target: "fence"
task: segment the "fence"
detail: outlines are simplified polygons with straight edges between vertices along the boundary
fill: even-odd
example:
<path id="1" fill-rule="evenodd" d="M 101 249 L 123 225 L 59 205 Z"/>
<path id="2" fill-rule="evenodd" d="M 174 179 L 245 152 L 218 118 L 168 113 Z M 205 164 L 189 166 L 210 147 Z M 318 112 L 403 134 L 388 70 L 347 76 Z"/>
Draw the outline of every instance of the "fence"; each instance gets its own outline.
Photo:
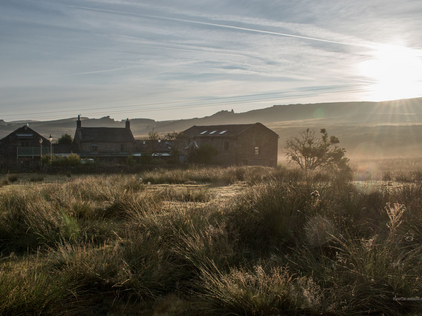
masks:
<path id="1" fill-rule="evenodd" d="M 17 147 L 17 158 L 24 157 L 30 157 L 34 158 L 35 157 L 41 157 L 39 156 L 50 154 L 50 147 L 40 147 Z M 54 153 L 54 148 L 52 151 L 53 155 Z"/>

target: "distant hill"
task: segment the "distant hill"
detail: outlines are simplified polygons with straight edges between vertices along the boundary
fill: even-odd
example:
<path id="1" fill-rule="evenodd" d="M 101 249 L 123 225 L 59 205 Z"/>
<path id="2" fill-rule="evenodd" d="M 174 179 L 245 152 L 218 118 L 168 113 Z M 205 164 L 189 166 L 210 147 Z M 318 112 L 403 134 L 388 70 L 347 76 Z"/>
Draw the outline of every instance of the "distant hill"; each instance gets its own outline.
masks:
<path id="1" fill-rule="evenodd" d="M 351 102 L 283 105 L 276 105 L 267 108 L 254 110 L 242 113 L 234 113 L 230 111 L 221 111 L 207 117 L 168 121 L 156 121 L 152 119 L 142 118 L 130 119 L 132 131 L 136 139 L 145 136 L 152 130 L 162 134 L 173 131 L 180 132 L 194 125 L 241 124 L 260 122 L 272 129 L 280 136 L 279 147 L 281 156 L 286 138 L 293 136 L 297 136 L 299 132 L 307 128 L 321 129 L 326 128 L 329 134 L 339 136 L 341 147 L 345 147 L 349 156 L 362 156 L 372 158 L 399 156 L 422 156 L 422 98 L 380 102 Z M 0 119 L 0 139 L 19 127 L 26 123 L 42 135 L 57 138 L 66 133 L 74 135 L 77 117 L 50 121 L 30 121 L 8 122 Z M 99 119 L 82 118 L 82 126 L 95 127 L 124 127 L 125 121 L 117 121 L 107 116 Z"/>

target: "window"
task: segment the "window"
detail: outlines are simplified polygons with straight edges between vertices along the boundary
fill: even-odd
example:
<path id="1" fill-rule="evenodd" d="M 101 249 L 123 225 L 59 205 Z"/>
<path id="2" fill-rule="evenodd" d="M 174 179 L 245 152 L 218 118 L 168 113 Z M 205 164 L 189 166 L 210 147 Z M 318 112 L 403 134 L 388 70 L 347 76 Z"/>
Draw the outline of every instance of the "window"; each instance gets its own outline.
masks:
<path id="1" fill-rule="evenodd" d="M 225 131 L 221 131 L 219 134 L 221 135 L 227 132 L 227 130 L 223 130 Z"/>
<path id="2" fill-rule="evenodd" d="M 91 151 L 93 152 L 97 152 L 98 151 L 98 147 L 97 144 L 91 144 Z"/>
<path id="3" fill-rule="evenodd" d="M 200 133 L 200 135 L 202 135 L 206 133 L 208 131 L 206 130 Z"/>
<path id="4" fill-rule="evenodd" d="M 218 131 L 216 130 L 213 131 L 209 133 L 210 135 L 215 133 L 216 132 Z"/>
<path id="5" fill-rule="evenodd" d="M 126 145 L 122 144 L 120 146 L 120 151 L 123 152 L 125 151 L 125 146 Z"/>
<path id="6" fill-rule="evenodd" d="M 255 155 L 259 155 L 259 146 L 255 146 Z"/>
<path id="7" fill-rule="evenodd" d="M 227 141 L 225 141 L 224 144 L 224 151 L 228 151 L 230 146 L 229 142 Z"/>
<path id="8" fill-rule="evenodd" d="M 22 141 L 18 143 L 18 147 L 31 147 L 31 143 L 28 141 Z"/>

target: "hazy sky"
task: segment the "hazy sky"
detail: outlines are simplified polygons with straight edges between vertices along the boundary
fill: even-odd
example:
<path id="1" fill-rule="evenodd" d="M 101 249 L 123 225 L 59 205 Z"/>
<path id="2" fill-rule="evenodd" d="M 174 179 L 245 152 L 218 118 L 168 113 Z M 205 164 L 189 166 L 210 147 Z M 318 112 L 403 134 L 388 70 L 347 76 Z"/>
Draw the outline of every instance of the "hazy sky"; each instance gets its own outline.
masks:
<path id="1" fill-rule="evenodd" d="M 422 96 L 422 1 L 418 0 L 288 0 L 149 0 L 0 0 L 0 118 L 8 121 L 24 119 L 46 120 L 81 115 L 97 118 L 108 115 L 115 119 L 134 118 L 149 118 L 164 120 L 207 116 L 221 110 L 240 112 L 282 104 L 393 99 Z"/>

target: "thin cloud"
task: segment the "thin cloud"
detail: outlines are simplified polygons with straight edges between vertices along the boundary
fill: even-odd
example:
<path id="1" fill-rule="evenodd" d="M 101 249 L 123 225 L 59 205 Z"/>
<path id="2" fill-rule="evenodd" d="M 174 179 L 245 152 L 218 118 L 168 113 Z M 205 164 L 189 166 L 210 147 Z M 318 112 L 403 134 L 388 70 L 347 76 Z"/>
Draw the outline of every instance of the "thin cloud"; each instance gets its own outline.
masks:
<path id="1" fill-rule="evenodd" d="M 3 113 L 10 115 L 28 115 L 35 106 L 60 116 L 68 108 L 104 114 L 99 109 L 122 111 L 132 114 L 153 112 L 158 118 L 200 116 L 221 107 L 232 106 L 238 111 L 269 106 L 274 103 L 320 100 L 329 101 L 362 98 L 362 91 L 372 83 L 358 72 L 358 64 L 373 57 L 370 52 L 378 45 L 375 40 L 381 41 L 422 24 L 410 20 L 416 14 L 408 12 L 409 1 L 405 0 L 396 16 L 392 13 L 389 1 L 382 3 L 378 0 L 364 4 L 347 4 L 348 12 L 341 11 L 346 2 L 330 0 L 319 2 L 308 0 L 292 3 L 268 0 L 239 3 L 235 1 L 204 1 L 176 0 L 144 1 L 90 0 L 54 2 L 50 0 L 16 0 L 16 4 L 6 3 L 0 5 L 0 33 L 3 43 L 0 61 L 3 70 L 0 76 Z M 372 15 L 371 6 L 384 8 L 370 20 L 366 14 Z M 418 38 L 413 31 L 402 33 L 414 42 Z M 397 23 L 403 15 L 407 17 L 399 28 Z M 418 6 L 413 3 L 412 10 L 418 13 Z M 385 18 L 390 18 L 391 25 L 385 24 Z"/>
<path id="2" fill-rule="evenodd" d="M 303 40 L 320 42 L 334 44 L 350 46 L 354 46 L 369 47 L 364 44 L 351 43 L 336 41 L 320 38 L 285 33 L 273 31 L 264 30 L 253 28 L 244 27 L 208 22 L 191 20 L 178 18 L 143 14 L 128 12 L 117 10 L 95 8 L 77 5 L 64 4 L 54 3 L 42 1 L 35 2 L 49 5 L 71 7 L 76 9 L 100 12 L 116 14 L 122 15 L 133 16 L 156 19 L 194 24 L 201 25 L 211 26 L 221 28 L 244 31 L 278 36 L 294 38 Z M 25 0 L 30 2 L 34 2 L 36 1 L 30 0 Z"/>

